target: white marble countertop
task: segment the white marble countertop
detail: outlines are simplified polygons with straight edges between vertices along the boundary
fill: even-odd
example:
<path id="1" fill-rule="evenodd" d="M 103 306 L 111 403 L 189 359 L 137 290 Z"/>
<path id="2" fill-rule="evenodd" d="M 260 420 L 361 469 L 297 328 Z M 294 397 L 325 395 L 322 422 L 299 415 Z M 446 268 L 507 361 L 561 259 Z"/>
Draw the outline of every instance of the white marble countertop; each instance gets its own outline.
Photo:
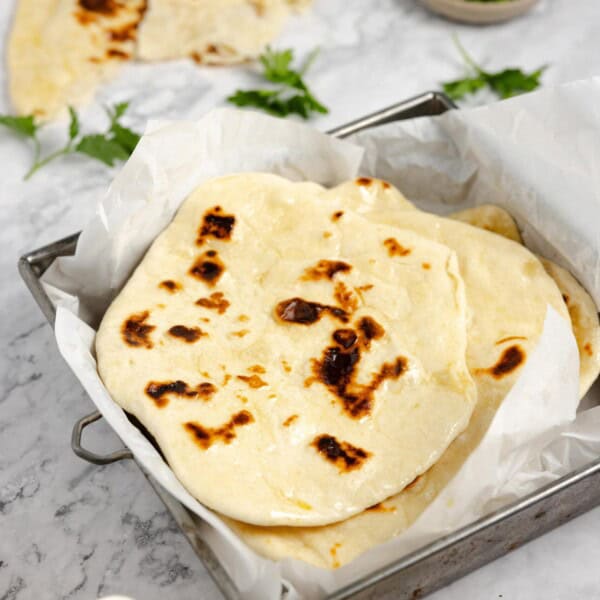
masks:
<path id="1" fill-rule="evenodd" d="M 18 277 L 16 263 L 19 254 L 78 230 L 92 213 L 96 197 L 112 178 L 109 169 L 76 156 L 54 165 L 26 184 L 21 179 L 30 153 L 23 143 L 0 133 L 0 179 L 2 186 L 0 220 L 0 273 L 1 277 L 0 362 L 0 600 L 51 598 L 92 599 L 115 592 L 146 600 L 165 598 L 213 600 L 221 596 L 139 470 L 130 461 L 107 467 L 91 466 L 72 455 L 69 440 L 73 421 L 92 410 L 91 403 L 59 356 L 49 327 Z M 316 127 L 328 128 L 437 86 L 442 81 L 460 76 L 463 71 L 449 36 L 455 30 L 475 57 L 494 69 L 515 64 L 529 70 L 548 63 L 545 85 L 597 74 L 598 39 L 600 35 L 600 3 L 596 0 L 543 0 L 530 15 L 508 24 L 481 28 L 454 25 L 430 15 L 413 0 L 317 0 L 313 13 L 291 24 L 279 44 L 296 48 L 300 56 L 318 44 L 322 53 L 308 78 L 318 97 L 332 109 L 329 115 L 314 120 Z M 587 600 L 600 597 L 600 509 L 595 510 L 432 595 L 437 600 L 476 598 Z M 100 101 L 132 99 L 132 123 L 141 128 L 148 117 L 196 117 L 218 103 L 235 88 L 253 80 L 248 67 L 208 70 L 184 61 L 169 64 L 130 67 L 100 92 Z M 102 450 L 120 446 L 116 437 L 104 424 L 97 425 L 85 443 Z M 0 2 L 0 33 L 5 40 L 15 0 Z M 103 119 L 98 102 L 83 113 L 84 126 L 94 127 Z M 3 71 L 0 111 L 9 111 Z M 49 144 L 64 127 L 60 125 L 44 134 Z"/>

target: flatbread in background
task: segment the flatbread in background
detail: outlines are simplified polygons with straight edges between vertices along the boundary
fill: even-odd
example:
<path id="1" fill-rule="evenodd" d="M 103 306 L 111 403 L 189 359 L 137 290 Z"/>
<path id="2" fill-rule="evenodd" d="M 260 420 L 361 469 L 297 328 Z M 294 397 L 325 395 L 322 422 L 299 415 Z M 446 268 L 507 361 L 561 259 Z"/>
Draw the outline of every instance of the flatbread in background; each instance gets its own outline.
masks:
<path id="1" fill-rule="evenodd" d="M 78 106 L 90 101 L 99 84 L 114 77 L 123 63 L 137 58 L 152 61 L 169 59 L 190 58 L 199 63 L 222 65 L 242 62 L 257 57 L 279 34 L 290 15 L 307 7 L 312 0 L 18 0 L 8 48 L 9 85 L 12 102 L 18 114 L 33 114 L 42 119 L 51 119 L 62 115 L 68 106 Z"/>
<path id="2" fill-rule="evenodd" d="M 597 308 L 592 298 L 581 285 L 568 271 L 549 260 L 541 258 L 542 263 L 548 273 L 554 280 L 561 291 L 569 312 L 572 326 L 579 350 L 580 362 L 580 397 L 584 396 L 600 373 L 600 325 Z"/>
<path id="3" fill-rule="evenodd" d="M 62 114 L 69 105 L 79 105 L 89 101 L 100 83 L 114 76 L 121 64 L 133 55 L 138 26 L 146 7 L 146 0 L 19 0 L 8 47 L 9 87 L 13 104 L 18 114 L 33 114 L 43 119 L 50 119 Z"/>
<path id="4" fill-rule="evenodd" d="M 486 204 L 474 207 L 458 212 L 451 214 L 450 218 L 455 219 L 500 235 L 519 243 L 523 243 L 516 223 L 512 216 L 505 210 L 498 206 Z"/>
<path id="5" fill-rule="evenodd" d="M 577 342 L 580 358 L 580 396 L 583 397 L 600 373 L 600 324 L 598 316 L 598 310 L 592 298 L 572 275 L 566 270 L 547 259 L 541 258 L 542 263 L 547 272 L 553 279 L 561 292 L 568 309 L 571 320 L 572 329 Z M 481 227 L 518 242 L 522 243 L 515 221 L 508 212 L 495 205 L 483 205 L 457 213 L 453 213 L 450 218 L 457 219 L 477 227 Z"/>
<path id="6" fill-rule="evenodd" d="M 140 59 L 151 61 L 184 58 L 191 58 L 199 63 L 206 64 L 223 65 L 242 62 L 256 57 L 278 36 L 291 12 L 307 6 L 310 2 L 306 0 L 152 0 L 141 28 L 137 54 Z"/>
<path id="7" fill-rule="evenodd" d="M 346 564 L 367 550 L 400 534 L 412 524 L 456 474 L 466 459 L 481 441 L 502 401 L 515 382 L 523 365 L 535 347 L 542 330 L 548 303 L 567 320 L 569 316 L 559 290 L 536 257 L 525 248 L 498 235 L 459 222 L 414 210 L 410 204 L 403 204 L 400 210 L 390 210 L 385 200 L 377 202 L 385 187 L 378 180 L 363 178 L 354 185 L 371 187 L 370 208 L 360 207 L 360 196 L 349 194 L 335 196 L 335 188 L 331 193 L 332 207 L 337 211 L 348 209 L 362 210 L 369 220 L 410 230 L 448 246 L 456 252 L 470 310 L 470 326 L 468 330 L 468 365 L 477 386 L 478 400 L 468 427 L 430 469 L 399 494 L 346 521 L 324 527 L 306 528 L 291 527 L 263 528 L 227 520 L 228 525 L 251 547 L 259 553 L 272 559 L 297 558 L 319 567 L 334 568 Z"/>
<path id="8" fill-rule="evenodd" d="M 475 403 L 475 388 L 466 364 L 467 320 L 465 297 L 455 254 L 447 247 L 411 231 L 368 222 L 352 212 L 340 214 L 329 199 L 332 192 L 310 183 L 292 183 L 274 175 L 244 174 L 206 182 L 184 202 L 171 225 L 158 237 L 105 316 L 95 339 L 99 373 L 115 401 L 138 418 L 155 437 L 174 473 L 198 500 L 228 516 L 259 525 L 321 525 L 345 519 L 399 491 L 429 468 L 467 425 Z"/>

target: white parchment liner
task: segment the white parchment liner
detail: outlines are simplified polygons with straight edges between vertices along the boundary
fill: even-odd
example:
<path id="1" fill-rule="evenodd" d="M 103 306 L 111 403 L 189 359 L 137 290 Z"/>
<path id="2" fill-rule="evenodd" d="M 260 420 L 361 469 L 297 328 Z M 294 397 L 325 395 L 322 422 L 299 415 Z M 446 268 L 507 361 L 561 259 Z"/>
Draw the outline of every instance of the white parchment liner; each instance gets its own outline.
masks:
<path id="1" fill-rule="evenodd" d="M 215 110 L 197 122 L 152 122 L 135 152 L 114 181 L 82 235 L 75 257 L 58 259 L 44 277 L 47 289 L 59 304 L 55 331 L 60 351 L 110 425 L 143 465 L 169 492 L 203 519 L 202 533 L 247 599 L 278 599 L 283 581 L 291 591 L 289 598 L 318 598 L 485 514 L 488 510 L 529 492 L 600 455 L 600 406 L 578 413 L 576 420 L 578 356 L 570 327 L 549 307 L 541 340 L 500 409 L 485 437 L 454 479 L 406 533 L 364 554 L 350 565 L 331 572 L 290 559 L 275 563 L 255 555 L 212 513 L 188 494 L 155 450 L 114 403 L 97 375 L 93 350 L 94 332 L 100 316 L 158 233 L 168 224 L 180 203 L 203 179 L 247 170 L 273 172 L 294 179 L 334 185 L 361 173 L 391 180 L 422 208 L 442 213 L 481 203 L 494 203 L 505 207 L 517 218 L 530 248 L 560 262 L 577 276 L 600 303 L 600 78 L 542 91 L 486 107 L 387 125 L 355 136 L 353 144 L 332 139 L 303 125 L 232 110 Z"/>

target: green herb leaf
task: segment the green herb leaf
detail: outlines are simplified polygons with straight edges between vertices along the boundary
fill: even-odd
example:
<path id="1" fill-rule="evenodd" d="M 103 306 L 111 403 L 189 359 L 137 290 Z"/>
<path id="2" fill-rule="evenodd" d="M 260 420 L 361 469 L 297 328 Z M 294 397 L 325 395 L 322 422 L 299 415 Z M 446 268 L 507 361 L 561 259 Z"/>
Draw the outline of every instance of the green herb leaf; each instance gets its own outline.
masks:
<path id="1" fill-rule="evenodd" d="M 454 100 L 461 100 L 464 96 L 474 93 L 487 86 L 501 98 L 507 98 L 536 89 L 540 84 L 540 78 L 546 67 L 542 67 L 533 72 L 528 74 L 517 68 L 509 68 L 495 73 L 487 72 L 478 64 L 472 58 L 464 48 L 457 37 L 453 35 L 453 40 L 466 65 L 474 73 L 464 78 L 444 83 L 443 88 L 446 94 Z"/>
<path id="2" fill-rule="evenodd" d="M 303 80 L 303 75 L 315 59 L 317 51 L 313 51 L 306 60 L 301 70 L 297 71 L 290 67 L 293 60 L 293 51 L 289 49 L 281 51 L 274 51 L 268 46 L 266 50 L 259 58 L 264 70 L 263 74 L 266 80 L 281 87 L 273 89 L 238 90 L 226 100 L 240 107 L 254 107 L 279 117 L 284 117 L 292 114 L 296 114 L 306 119 L 310 117 L 311 112 L 327 113 L 328 109 L 317 100 L 309 90 Z"/>
<path id="3" fill-rule="evenodd" d="M 458 100 L 469 94 L 472 94 L 485 87 L 486 83 L 485 79 L 480 76 L 477 77 L 461 79 L 444 83 L 443 84 L 443 90 L 452 100 Z"/>
<path id="4" fill-rule="evenodd" d="M 69 107 L 70 122 L 69 127 L 69 139 L 74 140 L 79 133 L 80 129 L 80 125 L 78 116 L 75 110 L 70 106 Z"/>
<path id="5" fill-rule="evenodd" d="M 0 124 L 21 135 L 32 138 L 36 136 L 37 131 L 39 127 L 36 123 L 33 115 L 19 117 L 11 116 L 0 116 Z"/>
<path id="6" fill-rule="evenodd" d="M 121 102 L 114 105 L 111 117 L 113 122 L 117 121 L 124 115 L 128 108 L 130 103 L 128 102 Z"/>
<path id="7" fill-rule="evenodd" d="M 87 155 L 100 161 L 109 166 L 113 166 L 114 162 L 120 160 L 125 160 L 129 157 L 129 153 L 117 142 L 109 138 L 102 134 L 85 135 L 78 143 L 75 148 L 76 152 Z"/>
<path id="8" fill-rule="evenodd" d="M 129 155 L 133 152 L 140 139 L 140 135 L 130 129 L 123 126 L 117 123 L 111 125 L 110 131 L 113 135 L 112 140 L 119 144 Z"/>
<path id="9" fill-rule="evenodd" d="M 488 85 L 492 89 L 502 98 L 506 98 L 531 91 L 540 86 L 540 78 L 546 67 L 543 67 L 527 75 L 521 69 L 510 68 L 494 74 L 490 73 L 485 73 L 485 78 Z"/>
<path id="10" fill-rule="evenodd" d="M 295 73 L 290 69 L 290 65 L 293 59 L 293 50 L 289 49 L 281 51 L 274 51 L 268 46 L 265 51 L 259 58 L 264 68 L 264 77 L 268 80 L 274 83 L 287 83 L 290 75 Z"/>

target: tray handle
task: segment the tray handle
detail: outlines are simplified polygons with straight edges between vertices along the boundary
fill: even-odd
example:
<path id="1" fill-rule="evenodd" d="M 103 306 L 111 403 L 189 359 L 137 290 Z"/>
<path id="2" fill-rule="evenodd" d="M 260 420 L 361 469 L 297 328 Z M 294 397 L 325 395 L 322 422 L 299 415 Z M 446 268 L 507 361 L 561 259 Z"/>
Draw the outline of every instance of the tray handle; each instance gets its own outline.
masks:
<path id="1" fill-rule="evenodd" d="M 133 453 L 128 449 L 119 450 L 107 455 L 99 455 L 84 448 L 81 444 L 82 440 L 83 430 L 89 425 L 102 418 L 101 412 L 96 411 L 83 417 L 76 422 L 73 428 L 71 442 L 71 446 L 75 454 L 79 457 L 93 464 L 100 465 L 104 465 L 113 463 L 127 459 L 133 459 Z"/>

